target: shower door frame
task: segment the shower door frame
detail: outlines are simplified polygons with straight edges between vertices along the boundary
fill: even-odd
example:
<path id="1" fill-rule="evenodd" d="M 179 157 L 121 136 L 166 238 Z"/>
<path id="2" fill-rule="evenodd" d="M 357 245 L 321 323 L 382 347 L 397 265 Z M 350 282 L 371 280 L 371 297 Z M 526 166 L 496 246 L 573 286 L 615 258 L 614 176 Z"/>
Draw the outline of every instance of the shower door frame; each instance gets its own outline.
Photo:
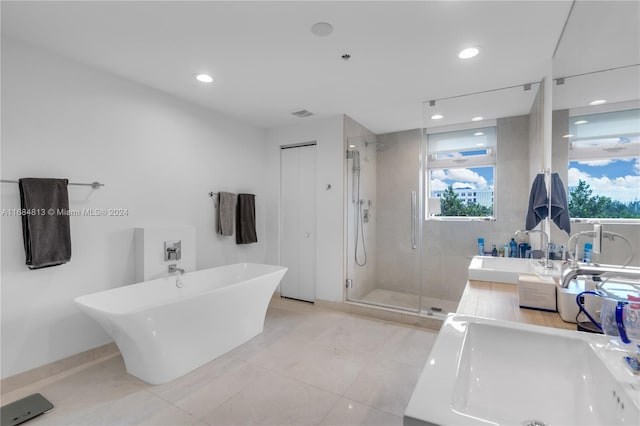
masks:
<path id="1" fill-rule="evenodd" d="M 345 240 L 345 271 L 346 281 L 345 302 L 364 304 L 374 307 L 392 309 L 414 314 L 422 313 L 423 297 L 423 288 L 422 242 L 425 200 L 424 199 L 424 132 L 420 127 L 417 142 L 410 142 L 417 145 L 418 160 L 416 169 L 418 181 L 414 180 L 412 186 L 415 190 L 408 191 L 408 198 L 412 207 L 410 211 L 412 226 L 410 230 L 411 243 L 414 247 L 416 260 L 413 264 L 418 291 L 416 307 L 369 301 L 351 297 L 353 286 L 358 286 L 357 266 L 352 267 L 355 271 L 351 272 L 351 263 L 355 264 L 354 255 L 355 240 L 350 246 L 350 238 L 355 231 L 349 225 L 352 219 L 355 226 L 356 216 L 358 210 L 352 201 L 354 184 L 350 179 L 354 179 L 351 160 L 345 155 L 345 208 L 345 227 L 346 231 Z M 345 144 L 345 154 L 349 149 L 349 137 Z M 415 194 L 415 203 L 413 203 L 413 194 Z M 349 207 L 354 205 L 354 211 Z M 376 170 L 376 178 L 379 170 Z M 373 255 L 370 250 L 369 255 Z"/>

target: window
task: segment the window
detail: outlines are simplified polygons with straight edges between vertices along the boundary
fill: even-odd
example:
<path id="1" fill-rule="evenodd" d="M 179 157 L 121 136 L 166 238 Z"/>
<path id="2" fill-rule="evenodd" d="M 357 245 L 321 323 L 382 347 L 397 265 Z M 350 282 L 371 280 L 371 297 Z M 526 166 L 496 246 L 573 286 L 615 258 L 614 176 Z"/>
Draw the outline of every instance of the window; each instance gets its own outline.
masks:
<path id="1" fill-rule="evenodd" d="M 569 213 L 572 218 L 613 218 L 640 219 L 640 109 L 627 110 L 570 117 L 569 134 L 565 136 L 569 141 L 568 188 Z"/>
<path id="2" fill-rule="evenodd" d="M 494 209 L 496 134 L 496 127 L 487 127 L 474 129 L 427 134 L 427 192 L 429 200 L 426 214 L 426 218 L 441 217 L 494 217 Z"/>

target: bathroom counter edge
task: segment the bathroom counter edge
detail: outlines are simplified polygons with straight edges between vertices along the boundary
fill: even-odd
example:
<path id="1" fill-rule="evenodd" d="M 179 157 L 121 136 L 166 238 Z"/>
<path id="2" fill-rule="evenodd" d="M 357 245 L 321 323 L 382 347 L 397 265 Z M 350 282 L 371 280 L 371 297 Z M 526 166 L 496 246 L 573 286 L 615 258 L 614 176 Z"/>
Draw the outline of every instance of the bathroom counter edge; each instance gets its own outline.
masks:
<path id="1" fill-rule="evenodd" d="M 517 285 L 493 282 L 469 280 L 465 288 L 458 306 L 456 313 L 517 322 L 570 330 L 576 330 L 576 324 L 564 322 L 558 313 L 519 308 Z"/>

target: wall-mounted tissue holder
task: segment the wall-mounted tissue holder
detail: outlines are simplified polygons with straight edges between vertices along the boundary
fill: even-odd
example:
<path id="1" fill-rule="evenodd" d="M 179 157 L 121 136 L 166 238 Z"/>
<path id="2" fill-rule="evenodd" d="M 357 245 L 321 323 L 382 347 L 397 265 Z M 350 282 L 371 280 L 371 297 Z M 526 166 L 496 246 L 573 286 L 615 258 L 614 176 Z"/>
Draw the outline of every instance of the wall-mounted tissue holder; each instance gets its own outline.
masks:
<path id="1" fill-rule="evenodd" d="M 165 254 L 164 259 L 166 261 L 176 261 L 181 259 L 181 240 L 171 240 L 164 242 L 165 249 L 164 254 Z"/>

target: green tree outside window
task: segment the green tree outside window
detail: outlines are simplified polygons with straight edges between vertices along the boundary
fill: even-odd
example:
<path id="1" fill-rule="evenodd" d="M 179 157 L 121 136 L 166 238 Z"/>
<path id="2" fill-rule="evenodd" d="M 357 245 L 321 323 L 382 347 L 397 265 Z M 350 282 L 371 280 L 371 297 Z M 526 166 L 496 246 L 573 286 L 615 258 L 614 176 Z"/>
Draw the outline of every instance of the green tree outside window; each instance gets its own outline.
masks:
<path id="1" fill-rule="evenodd" d="M 609 197 L 597 195 L 592 195 L 593 191 L 590 186 L 585 181 L 579 180 L 577 187 L 570 191 L 570 196 L 568 205 L 570 217 L 579 218 L 640 218 L 640 201 L 636 201 L 625 203 L 617 200 L 613 200 Z"/>

